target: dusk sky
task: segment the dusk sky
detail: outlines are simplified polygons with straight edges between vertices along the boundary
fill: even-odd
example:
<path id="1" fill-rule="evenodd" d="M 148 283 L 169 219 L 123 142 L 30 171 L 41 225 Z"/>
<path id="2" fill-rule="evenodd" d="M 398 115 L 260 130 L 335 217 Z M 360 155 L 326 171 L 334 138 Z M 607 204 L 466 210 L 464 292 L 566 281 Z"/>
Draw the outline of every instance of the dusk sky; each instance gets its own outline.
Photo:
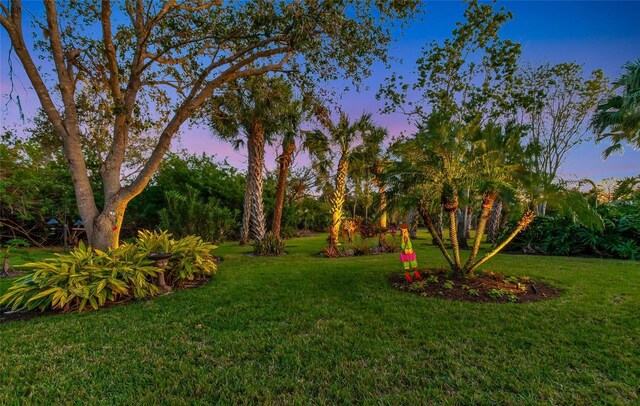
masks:
<path id="1" fill-rule="evenodd" d="M 584 64 L 585 75 L 598 68 L 602 69 L 607 77 L 615 79 L 620 75 L 622 67 L 626 62 L 640 57 L 640 1 L 566 1 L 501 1 L 497 3 L 514 13 L 514 17 L 501 32 L 501 36 L 522 44 L 522 60 L 533 64 L 569 62 Z M 449 36 L 456 22 L 461 19 L 466 4 L 458 1 L 426 2 L 424 16 L 406 28 L 391 50 L 391 54 L 403 59 L 403 63 L 395 63 L 391 69 L 408 77 L 422 46 L 433 40 L 441 41 Z M 636 175 L 640 173 L 640 151 L 626 147 L 623 155 L 612 155 L 605 161 L 600 157 L 607 143 L 597 146 L 588 141 L 573 151 L 561 169 L 561 176 L 571 179 L 587 177 L 593 179 Z M 387 126 L 392 137 L 404 131 L 412 132 L 412 128 L 401 115 L 383 115 L 378 112 L 382 104 L 375 99 L 375 94 L 383 81 L 390 73 L 381 65 L 376 65 L 373 76 L 365 81 L 367 88 L 358 93 L 352 90 L 344 94 L 341 105 L 351 116 L 359 116 L 363 111 L 373 113 L 376 124 Z M 244 169 L 246 158 L 243 152 L 235 152 L 229 145 L 215 140 L 206 129 L 189 129 L 185 126 L 180 142 L 174 142 L 173 149 L 184 147 L 193 152 L 203 152 L 216 155 L 219 160 L 226 158 L 234 165 Z M 5 31 L 0 30 L 0 88 L 2 104 L 0 115 L 2 127 L 19 130 L 23 125 L 14 104 L 6 105 L 10 89 L 7 56 L 9 42 Z M 17 58 L 13 54 L 15 93 L 20 95 L 27 120 L 39 106 L 38 99 L 32 91 Z M 266 165 L 271 169 L 275 167 L 275 152 L 270 147 Z M 41 3 L 26 2 L 25 7 L 41 8 Z M 347 83 L 335 83 L 336 88 L 343 88 Z M 297 166 L 305 164 L 303 158 Z"/>

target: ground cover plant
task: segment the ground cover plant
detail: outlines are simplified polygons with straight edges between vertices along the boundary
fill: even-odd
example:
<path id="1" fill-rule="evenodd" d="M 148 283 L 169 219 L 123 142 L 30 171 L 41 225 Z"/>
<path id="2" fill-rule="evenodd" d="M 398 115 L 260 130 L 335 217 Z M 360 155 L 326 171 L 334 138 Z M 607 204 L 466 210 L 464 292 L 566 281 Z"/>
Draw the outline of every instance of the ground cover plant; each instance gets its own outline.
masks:
<path id="1" fill-rule="evenodd" d="M 140 232 L 137 241 L 106 251 L 102 251 L 86 246 L 82 243 L 68 253 L 58 254 L 43 261 L 23 264 L 21 268 L 26 271 L 24 275 L 17 278 L 0 298 L 0 305 L 14 310 L 61 310 L 65 312 L 74 311 L 80 312 L 88 308 L 97 309 L 107 304 L 122 301 L 152 297 L 172 286 L 183 286 L 197 277 L 202 278 L 215 273 L 216 267 L 211 251 L 216 247 L 204 242 L 200 237 L 190 236 L 177 240 L 172 239 L 167 232 Z M 159 267 L 147 256 L 153 253 L 170 254 L 166 270 Z"/>
<path id="2" fill-rule="evenodd" d="M 169 403 L 355 403 L 373 399 L 383 403 L 411 403 L 590 404 L 595 403 L 630 404 L 638 401 L 640 345 L 638 310 L 640 303 L 640 275 L 636 263 L 621 260 L 495 255 L 490 270 L 518 277 L 525 275 L 561 290 L 559 298 L 524 304 L 465 303 L 412 295 L 396 291 L 386 280 L 401 267 L 397 254 L 331 259 L 315 257 L 328 235 L 323 235 L 289 240 L 287 257 L 254 258 L 246 255 L 252 248 L 226 243 L 215 252 L 224 257 L 217 276 L 206 285 L 139 302 L 78 314 L 56 315 L 0 324 L 3 345 L 0 354 L 0 404 L 21 401 L 36 403 L 95 403 L 107 400 L 113 404 Z M 421 267 L 440 267 L 448 265 L 422 230 L 413 241 Z"/>

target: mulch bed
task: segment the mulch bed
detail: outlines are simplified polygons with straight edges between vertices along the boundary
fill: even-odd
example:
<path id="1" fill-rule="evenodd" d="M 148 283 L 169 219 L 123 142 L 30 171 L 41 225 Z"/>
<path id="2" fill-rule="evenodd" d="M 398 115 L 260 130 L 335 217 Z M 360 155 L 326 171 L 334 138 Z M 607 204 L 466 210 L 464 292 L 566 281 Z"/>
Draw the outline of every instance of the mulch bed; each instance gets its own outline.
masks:
<path id="1" fill-rule="evenodd" d="M 425 297 L 434 297 L 452 300 L 482 303 L 525 303 L 558 297 L 561 292 L 551 287 L 534 281 L 526 277 L 506 277 L 500 273 L 487 271 L 483 273 L 478 273 L 476 276 L 459 280 L 451 278 L 447 271 L 443 269 L 437 270 L 423 270 L 419 271 L 422 278 L 421 282 L 411 273 L 413 284 L 406 280 L 405 273 L 393 274 L 388 279 L 392 286 L 399 290 Z"/>
<path id="2" fill-rule="evenodd" d="M 20 311 L 11 311 L 11 309 L 0 307 L 0 323 L 22 320 L 25 321 L 37 317 L 48 316 L 65 313 L 61 310 L 51 310 L 51 309 L 42 311 L 38 310 Z M 172 287 L 173 291 L 176 291 L 193 288 L 201 286 L 205 284 L 209 281 L 209 278 L 202 278 L 184 282 L 182 287 Z M 132 296 L 123 300 L 108 302 L 105 303 L 99 310 L 124 304 L 136 300 Z M 88 306 L 84 311 L 91 311 L 94 309 Z M 154 298 L 149 298 L 141 300 L 151 300 Z"/>

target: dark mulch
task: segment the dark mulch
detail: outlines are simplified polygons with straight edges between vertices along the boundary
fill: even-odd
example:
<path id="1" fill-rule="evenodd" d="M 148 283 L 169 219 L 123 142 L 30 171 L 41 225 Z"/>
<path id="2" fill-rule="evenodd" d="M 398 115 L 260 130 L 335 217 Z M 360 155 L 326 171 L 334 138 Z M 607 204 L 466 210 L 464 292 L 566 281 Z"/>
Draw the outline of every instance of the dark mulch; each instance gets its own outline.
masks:
<path id="1" fill-rule="evenodd" d="M 404 273 L 394 274 L 387 278 L 394 288 L 425 297 L 434 297 L 452 300 L 482 303 L 524 303 L 553 298 L 560 295 L 559 291 L 549 286 L 534 281 L 526 277 L 508 277 L 496 272 L 481 273 L 473 277 L 466 278 L 461 280 L 452 278 L 446 270 L 421 270 L 422 282 L 411 273 L 413 284 L 406 280 Z"/>
<path id="2" fill-rule="evenodd" d="M 24 321 L 39 317 L 48 316 L 65 313 L 61 310 L 54 310 L 50 309 L 42 311 L 38 310 L 28 310 L 20 311 L 22 310 L 13 311 L 9 308 L 4 308 L 0 307 L 0 323 L 23 320 Z M 181 290 L 193 288 L 201 286 L 205 284 L 209 281 L 209 278 L 200 278 L 185 282 L 182 286 L 173 288 L 173 290 Z M 107 302 L 99 310 L 124 304 L 135 300 L 132 296 L 123 300 Z M 83 311 L 89 311 L 93 310 L 90 306 Z M 154 298 L 149 298 L 141 300 L 151 300 Z"/>

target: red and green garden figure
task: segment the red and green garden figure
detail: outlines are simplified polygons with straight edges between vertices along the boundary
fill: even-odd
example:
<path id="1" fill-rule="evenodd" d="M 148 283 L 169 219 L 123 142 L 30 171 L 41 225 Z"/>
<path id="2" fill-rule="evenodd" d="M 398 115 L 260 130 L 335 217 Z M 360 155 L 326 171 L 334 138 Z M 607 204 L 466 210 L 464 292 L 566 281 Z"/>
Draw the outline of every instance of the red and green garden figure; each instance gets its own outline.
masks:
<path id="1" fill-rule="evenodd" d="M 416 254 L 413 249 L 411 240 L 409 234 L 409 225 L 401 225 L 402 238 L 401 239 L 401 250 L 400 258 L 403 263 L 404 268 L 405 272 L 406 270 L 405 277 L 409 282 L 413 282 L 412 278 L 408 271 L 411 267 L 414 272 L 414 276 L 418 279 L 422 279 L 421 275 L 417 271 L 417 263 Z"/>

